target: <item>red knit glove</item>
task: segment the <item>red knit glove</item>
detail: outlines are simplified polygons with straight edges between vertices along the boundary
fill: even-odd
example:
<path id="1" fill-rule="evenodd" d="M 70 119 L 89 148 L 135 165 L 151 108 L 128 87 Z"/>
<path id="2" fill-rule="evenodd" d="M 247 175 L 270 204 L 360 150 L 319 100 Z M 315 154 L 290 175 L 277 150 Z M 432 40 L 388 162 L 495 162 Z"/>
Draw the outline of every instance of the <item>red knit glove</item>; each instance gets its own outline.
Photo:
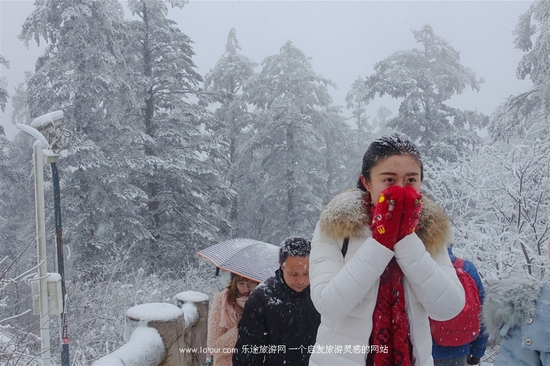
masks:
<path id="1" fill-rule="evenodd" d="M 377 241 L 391 250 L 393 250 L 393 248 L 398 239 L 399 230 L 403 211 L 403 198 L 404 190 L 399 186 L 391 186 L 382 192 L 378 200 L 378 203 L 374 209 L 372 215 L 372 223 L 371 227 L 373 238 Z"/>
<path id="2" fill-rule="evenodd" d="M 416 189 L 411 186 L 407 186 L 403 188 L 403 217 L 402 215 L 399 231 L 398 241 L 402 239 L 406 236 L 416 231 L 420 217 L 420 213 L 422 208 L 422 196 Z"/>

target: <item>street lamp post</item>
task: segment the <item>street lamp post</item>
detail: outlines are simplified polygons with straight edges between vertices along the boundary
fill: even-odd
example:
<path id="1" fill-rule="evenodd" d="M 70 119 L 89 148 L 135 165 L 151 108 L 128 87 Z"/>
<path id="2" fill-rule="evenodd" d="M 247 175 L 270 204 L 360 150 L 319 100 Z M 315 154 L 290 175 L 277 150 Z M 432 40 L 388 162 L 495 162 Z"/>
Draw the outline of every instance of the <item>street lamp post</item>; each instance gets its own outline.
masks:
<path id="1" fill-rule="evenodd" d="M 65 305 L 66 296 L 63 257 L 59 183 L 59 178 L 57 169 L 58 153 L 63 143 L 64 134 L 59 128 L 64 124 L 63 111 L 56 111 L 41 116 L 33 120 L 30 126 L 19 124 L 15 126 L 38 140 L 33 144 L 33 156 L 35 179 L 35 192 L 37 239 L 39 271 L 38 276 L 38 287 L 41 345 L 42 362 L 44 366 L 49 366 L 51 358 L 50 347 L 50 334 L 49 330 L 50 314 L 52 307 L 48 298 L 48 274 L 46 266 L 46 254 L 44 200 L 44 191 L 43 168 L 45 163 L 51 163 L 54 192 L 54 201 L 57 247 L 58 273 L 61 278 L 61 298 L 60 309 L 56 314 L 61 314 L 61 337 L 62 343 L 61 366 L 69 366 L 69 347 L 67 331 L 67 319 Z M 44 136 L 39 132 L 47 133 L 48 141 Z"/>
<path id="2" fill-rule="evenodd" d="M 36 141 L 33 146 L 34 167 L 35 179 L 35 196 L 36 216 L 37 238 L 38 259 L 39 265 L 38 269 L 39 287 L 40 326 L 41 343 L 42 357 L 44 366 L 50 365 L 50 329 L 49 322 L 50 322 L 47 285 L 47 279 L 48 275 L 46 261 L 46 245 L 44 205 L 43 176 L 44 156 L 42 142 Z"/>

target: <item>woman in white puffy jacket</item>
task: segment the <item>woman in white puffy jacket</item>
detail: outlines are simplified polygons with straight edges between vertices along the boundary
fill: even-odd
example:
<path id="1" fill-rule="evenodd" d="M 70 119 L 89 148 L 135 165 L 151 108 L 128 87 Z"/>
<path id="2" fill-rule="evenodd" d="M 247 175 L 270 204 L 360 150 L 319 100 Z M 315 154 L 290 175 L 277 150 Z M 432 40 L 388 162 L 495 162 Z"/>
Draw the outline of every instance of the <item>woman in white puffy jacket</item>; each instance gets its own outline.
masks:
<path id="1" fill-rule="evenodd" d="M 419 366 L 432 365 L 432 342 L 428 317 L 438 320 L 447 320 L 456 316 L 465 305 L 464 291 L 457 277 L 446 249 L 450 241 L 450 223 L 443 210 L 432 201 L 419 195 L 423 172 L 422 163 L 417 148 L 405 136 L 394 134 L 374 141 L 365 154 L 357 189 L 348 190 L 335 197 L 322 211 L 313 236 L 310 258 L 310 277 L 312 301 L 321 315 L 321 324 L 318 330 L 315 347 L 311 350 L 310 365 L 368 365 Z"/>

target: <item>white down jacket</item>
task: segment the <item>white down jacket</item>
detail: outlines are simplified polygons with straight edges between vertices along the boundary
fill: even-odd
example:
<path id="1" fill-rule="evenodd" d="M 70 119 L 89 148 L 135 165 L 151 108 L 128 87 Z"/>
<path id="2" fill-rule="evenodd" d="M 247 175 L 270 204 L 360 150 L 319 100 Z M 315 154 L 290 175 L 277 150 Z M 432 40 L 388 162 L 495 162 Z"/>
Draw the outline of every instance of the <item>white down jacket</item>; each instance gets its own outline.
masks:
<path id="1" fill-rule="evenodd" d="M 414 366 L 434 365 L 431 354 L 432 346 L 428 317 L 438 320 L 451 319 L 461 311 L 465 303 L 464 291 L 457 277 L 446 249 L 450 241 L 450 223 L 442 209 L 425 196 L 417 232 L 407 236 L 397 243 L 393 252 L 373 239 L 369 228 L 370 214 L 364 204 L 364 193 L 357 188 L 343 192 L 334 198 L 323 210 L 313 236 L 310 258 L 310 280 L 312 301 L 321 315 L 321 324 L 318 330 L 316 341 L 310 360 L 310 365 L 342 366 L 347 365 L 365 365 L 372 325 L 372 316 L 378 292 L 379 278 L 394 255 L 404 274 L 405 296 Z M 341 248 L 345 237 L 350 237 L 346 256 L 342 255 Z"/>

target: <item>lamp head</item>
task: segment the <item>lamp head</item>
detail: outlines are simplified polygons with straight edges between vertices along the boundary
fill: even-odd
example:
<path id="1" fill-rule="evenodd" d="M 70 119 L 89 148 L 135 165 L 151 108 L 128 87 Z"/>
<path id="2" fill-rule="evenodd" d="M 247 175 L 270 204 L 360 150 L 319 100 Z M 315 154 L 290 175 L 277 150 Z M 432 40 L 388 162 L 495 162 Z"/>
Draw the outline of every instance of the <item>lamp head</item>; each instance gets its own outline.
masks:
<path id="1" fill-rule="evenodd" d="M 63 111 L 58 110 L 40 116 L 36 118 L 32 121 L 31 126 L 32 127 L 44 134 L 47 134 L 48 141 L 52 150 L 56 153 L 60 151 L 64 141 L 64 135 L 61 128 L 65 123 Z"/>

